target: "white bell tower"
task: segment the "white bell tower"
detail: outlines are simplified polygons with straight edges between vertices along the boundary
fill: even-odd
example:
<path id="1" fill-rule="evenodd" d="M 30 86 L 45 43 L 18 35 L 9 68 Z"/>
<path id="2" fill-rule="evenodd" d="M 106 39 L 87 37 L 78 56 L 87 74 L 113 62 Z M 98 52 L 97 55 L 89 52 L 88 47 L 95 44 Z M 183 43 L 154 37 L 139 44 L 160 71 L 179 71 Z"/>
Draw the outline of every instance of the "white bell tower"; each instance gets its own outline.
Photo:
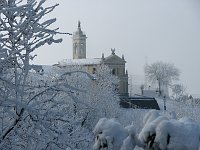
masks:
<path id="1" fill-rule="evenodd" d="M 77 31 L 73 33 L 73 59 L 85 59 L 86 57 L 86 38 L 87 38 L 85 34 L 83 33 L 81 29 L 81 24 L 79 20 L 78 22 L 78 26 Z"/>

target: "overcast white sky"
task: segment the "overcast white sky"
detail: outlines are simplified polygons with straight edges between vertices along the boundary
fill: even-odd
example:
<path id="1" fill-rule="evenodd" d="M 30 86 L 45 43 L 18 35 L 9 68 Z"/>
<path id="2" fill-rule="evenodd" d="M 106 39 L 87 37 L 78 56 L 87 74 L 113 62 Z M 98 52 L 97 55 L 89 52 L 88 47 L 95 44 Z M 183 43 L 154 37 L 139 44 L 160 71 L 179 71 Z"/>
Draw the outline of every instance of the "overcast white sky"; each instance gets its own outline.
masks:
<path id="1" fill-rule="evenodd" d="M 130 75 L 137 76 L 136 79 L 143 75 L 145 60 L 150 64 L 159 61 L 174 63 L 176 67 L 180 69 L 181 73 L 181 82 L 187 87 L 187 91 L 192 94 L 200 94 L 200 22 L 200 0 L 56 0 L 60 4 L 57 8 L 49 17 L 56 17 L 57 19 L 55 26 L 60 28 L 61 31 L 66 32 L 76 32 L 78 19 L 81 21 L 82 30 L 87 34 L 87 57 L 90 58 L 101 57 L 103 52 L 107 57 L 111 53 L 110 48 L 116 48 L 116 54 L 120 56 L 124 54 L 127 64 L 127 68 Z M 46 46 L 41 48 L 36 52 L 38 55 L 34 62 L 40 64 L 54 64 L 63 59 L 72 58 L 72 41 L 71 36 L 62 36 L 64 41 L 60 44 L 56 44 L 52 46 Z M 48 0 L 46 4 L 50 5 L 55 3 L 56 1 L 52 0 Z"/>

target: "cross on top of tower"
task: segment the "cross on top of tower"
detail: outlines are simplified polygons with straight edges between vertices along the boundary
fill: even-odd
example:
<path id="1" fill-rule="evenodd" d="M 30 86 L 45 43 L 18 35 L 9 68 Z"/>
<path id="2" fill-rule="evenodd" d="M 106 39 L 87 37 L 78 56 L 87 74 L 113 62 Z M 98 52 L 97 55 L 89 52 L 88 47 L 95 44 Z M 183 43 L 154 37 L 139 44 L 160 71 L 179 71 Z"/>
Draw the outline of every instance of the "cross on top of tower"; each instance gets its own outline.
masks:
<path id="1" fill-rule="evenodd" d="M 112 49 L 111 47 L 112 56 L 113 55 L 115 55 L 115 48 Z"/>

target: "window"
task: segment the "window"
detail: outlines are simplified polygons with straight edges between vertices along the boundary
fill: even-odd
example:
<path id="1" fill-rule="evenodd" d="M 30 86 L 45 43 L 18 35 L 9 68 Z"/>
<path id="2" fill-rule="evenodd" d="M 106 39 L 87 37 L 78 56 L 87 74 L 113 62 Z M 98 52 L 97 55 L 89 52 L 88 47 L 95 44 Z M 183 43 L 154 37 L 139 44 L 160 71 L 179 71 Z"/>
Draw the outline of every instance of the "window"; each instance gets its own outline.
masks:
<path id="1" fill-rule="evenodd" d="M 114 68 L 112 71 L 113 76 L 114 75 L 116 75 L 116 70 Z"/>
<path id="2" fill-rule="evenodd" d="M 77 53 L 77 43 L 75 43 L 74 46 L 74 51 L 76 55 Z"/>
<path id="3" fill-rule="evenodd" d="M 92 73 L 95 74 L 96 72 L 96 68 L 93 68 L 93 69 Z"/>

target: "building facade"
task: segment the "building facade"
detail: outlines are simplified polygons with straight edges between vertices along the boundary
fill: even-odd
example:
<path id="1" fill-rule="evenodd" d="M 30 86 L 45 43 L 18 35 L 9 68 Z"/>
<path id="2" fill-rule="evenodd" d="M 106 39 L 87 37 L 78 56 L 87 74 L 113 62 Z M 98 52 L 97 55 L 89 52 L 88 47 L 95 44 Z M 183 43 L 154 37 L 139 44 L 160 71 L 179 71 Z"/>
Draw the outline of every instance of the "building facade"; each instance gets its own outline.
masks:
<path id="1" fill-rule="evenodd" d="M 120 96 L 123 97 L 127 97 L 129 96 L 128 91 L 128 73 L 125 69 L 125 66 L 126 62 L 123 55 L 120 57 L 115 54 L 115 49 L 111 49 L 111 55 L 107 56 L 109 57 L 104 57 L 104 55 L 103 53 L 101 58 L 86 58 L 86 34 L 82 31 L 80 22 L 79 20 L 77 31 L 73 33 L 72 44 L 73 42 L 73 59 L 68 59 L 64 60 L 61 62 L 59 62 L 58 66 L 67 67 L 67 66 L 78 65 L 82 65 L 86 67 L 89 73 L 95 73 L 95 72 L 99 65 L 103 64 L 109 67 L 113 75 L 119 76 L 118 77 L 120 81 L 118 91 Z"/>
<path id="2" fill-rule="evenodd" d="M 122 54 L 122 58 L 121 58 L 115 54 L 115 49 L 111 49 L 111 55 L 107 57 L 103 58 L 102 59 L 102 63 L 110 68 L 112 72 L 112 74 L 118 76 L 119 80 L 120 80 L 119 87 L 119 92 L 120 96 L 126 96 L 130 95 L 128 93 L 128 72 L 129 71 L 125 70 L 125 64 L 126 62 L 123 55 Z"/>

